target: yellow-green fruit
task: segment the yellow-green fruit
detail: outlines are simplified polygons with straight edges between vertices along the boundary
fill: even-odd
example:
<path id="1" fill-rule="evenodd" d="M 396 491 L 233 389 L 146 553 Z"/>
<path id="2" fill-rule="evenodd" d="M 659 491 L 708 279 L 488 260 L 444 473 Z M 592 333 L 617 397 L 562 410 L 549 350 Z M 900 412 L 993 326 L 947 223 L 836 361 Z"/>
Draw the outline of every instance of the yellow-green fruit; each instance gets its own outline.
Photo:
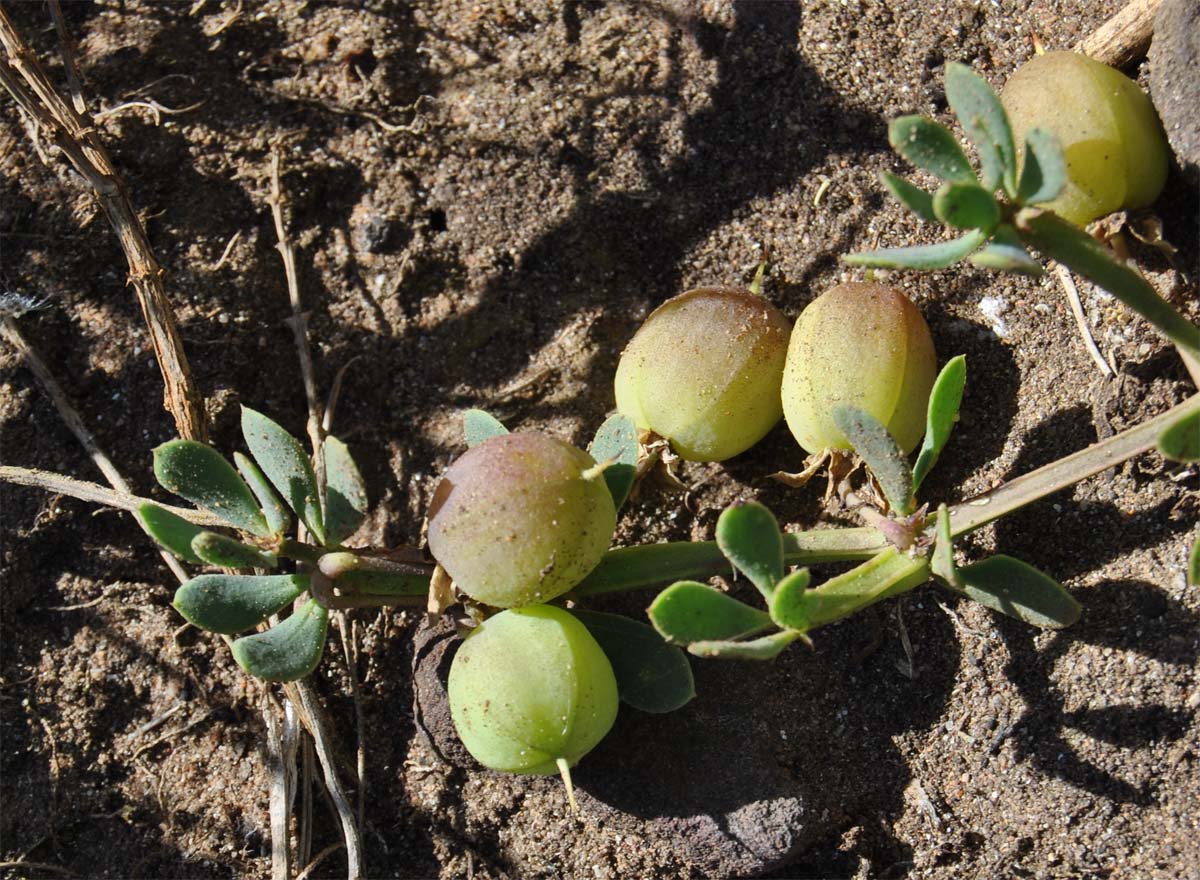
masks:
<path id="1" fill-rule="evenodd" d="M 766 300 L 744 289 L 692 289 L 665 302 L 649 316 L 622 354 L 615 378 L 616 408 L 639 426 L 669 439 L 675 452 L 688 461 L 720 461 L 741 453 L 765 436 L 781 417 L 779 391 L 789 332 L 787 319 Z"/>
<path id="2" fill-rule="evenodd" d="M 923 435 L 929 395 L 937 373 L 936 356 L 929 329 L 917 308 L 902 294 L 879 283 L 849 283 L 836 286 L 809 304 L 799 317 L 791 336 L 782 386 L 782 404 L 788 427 L 800 445 L 811 454 L 827 448 L 848 450 L 852 447 L 833 421 L 832 412 L 838 405 L 850 405 L 863 409 L 884 425 L 904 452 L 911 452 Z"/>
<path id="3" fill-rule="evenodd" d="M 467 637 L 453 659 L 448 681 L 449 702 L 456 731 L 469 752 L 485 767 L 512 773 L 549 774 L 560 772 L 556 762 L 561 759 L 571 767 L 600 742 L 614 724 L 618 707 L 618 691 L 612 668 L 603 651 L 581 622 L 566 611 L 552 606 L 539 605 L 505 611 L 486 620 Z"/>
<path id="4" fill-rule="evenodd" d="M 1032 58 L 1009 78 L 1000 96 L 1011 122 L 1017 148 L 1023 155 L 1026 132 L 1036 127 L 1056 134 L 1065 153 L 1069 180 L 1062 194 L 1045 206 L 1080 226 L 1116 210 L 1149 206 L 1159 196 L 1167 176 L 1169 153 L 1163 129 L 1149 98 L 1133 81 L 1111 67 L 1080 54 L 1060 50 Z"/>
<path id="5" fill-rule="evenodd" d="M 482 603 L 497 607 L 510 607 L 545 602 L 570 590 L 594 568 L 610 545 L 616 521 L 615 507 L 606 483 L 590 455 L 564 442 L 539 433 L 523 432 L 492 437 L 467 451 L 445 473 L 430 502 L 428 537 L 430 551 L 464 593 Z"/>

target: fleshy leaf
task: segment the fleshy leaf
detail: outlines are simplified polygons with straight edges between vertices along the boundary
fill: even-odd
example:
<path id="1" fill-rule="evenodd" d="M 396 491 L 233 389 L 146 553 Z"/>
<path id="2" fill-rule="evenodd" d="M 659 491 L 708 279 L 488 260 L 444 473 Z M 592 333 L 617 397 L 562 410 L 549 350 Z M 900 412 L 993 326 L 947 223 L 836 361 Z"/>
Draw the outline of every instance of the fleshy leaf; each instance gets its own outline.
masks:
<path id="1" fill-rule="evenodd" d="M 962 583 L 953 555 L 953 540 L 951 530 L 949 513 L 947 506 L 943 503 L 938 507 L 936 526 L 936 536 L 931 557 L 931 568 L 932 572 L 952 587 L 958 589 L 962 589 Z"/>
<path id="2" fill-rule="evenodd" d="M 975 181 L 974 173 L 956 138 L 946 127 L 926 117 L 911 115 L 896 118 L 889 124 L 889 142 L 897 152 L 915 166 L 932 173 L 943 180 L 970 184 Z"/>
<path id="3" fill-rule="evenodd" d="M 276 556 L 221 534 L 208 531 L 200 531 L 191 541 L 191 548 L 197 557 L 210 565 L 226 568 L 274 568 L 278 561 Z"/>
<path id="4" fill-rule="evenodd" d="M 613 668 L 621 700 L 636 709 L 653 713 L 665 713 L 680 708 L 695 696 L 692 670 L 685 654 L 681 649 L 667 643 L 648 625 L 621 615 L 575 609 L 571 612 L 585 625 L 607 656 Z"/>
<path id="5" fill-rule="evenodd" d="M 338 545 L 355 533 L 365 518 L 368 508 L 367 491 L 360 472 L 346 445 L 334 436 L 327 436 L 322 444 L 326 485 L 325 524 L 326 540 L 329 545 Z"/>
<path id="6" fill-rule="evenodd" d="M 256 497 L 268 524 L 273 534 L 282 535 L 290 530 L 292 523 L 291 514 L 265 476 L 253 460 L 239 452 L 234 452 L 234 459 L 236 466 Z"/>
<path id="7" fill-rule="evenodd" d="M 191 548 L 192 539 L 204 529 L 154 504 L 142 504 L 137 509 L 138 519 L 144 530 L 159 544 L 181 560 L 195 564 L 203 562 Z"/>
<path id="8" fill-rule="evenodd" d="M 466 410 L 463 414 L 463 424 L 465 439 L 468 447 L 473 447 L 492 437 L 509 433 L 508 429 L 495 417 L 480 409 L 473 408 Z"/>
<path id="9" fill-rule="evenodd" d="M 997 225 L 1000 219 L 1000 210 L 995 198 L 991 193 L 972 181 L 966 184 L 960 183 L 948 183 L 939 188 L 933 199 L 933 206 L 936 216 L 946 224 L 961 229 L 978 229 L 990 233 Z"/>
<path id="10" fill-rule="evenodd" d="M 325 544 L 324 525 L 316 479 L 310 459 L 297 440 L 277 423 L 257 411 L 243 405 L 241 423 L 244 438 L 256 462 L 319 544 Z"/>
<path id="11" fill-rule="evenodd" d="M 1194 587 L 1200 584 L 1200 534 L 1194 539 L 1189 555 L 1187 575 L 1187 581 L 1190 586 Z"/>
<path id="12" fill-rule="evenodd" d="M 233 655 L 241 667 L 250 674 L 269 681 L 287 682 L 302 678 L 313 670 L 320 660 L 325 644 L 328 619 L 328 611 L 312 598 L 290 616 L 267 631 L 237 639 L 232 646 Z"/>
<path id="13" fill-rule="evenodd" d="M 777 584 L 775 593 L 769 601 L 769 612 L 774 622 L 783 629 L 788 629 L 790 625 L 776 618 L 776 609 L 789 609 L 804 601 L 801 594 L 808 590 L 811 578 L 807 568 L 802 568 L 793 572 L 784 578 Z"/>
<path id="14" fill-rule="evenodd" d="M 1193 325 L 1162 298 L 1138 272 L 1115 260 L 1101 243 L 1082 230 L 1051 212 L 1036 208 L 1024 208 L 1016 215 L 1016 227 L 1023 241 L 1098 285 L 1155 326 L 1174 343 L 1200 360 L 1200 329 Z"/>
<path id="15" fill-rule="evenodd" d="M 1006 223 L 1001 223 L 994 229 L 992 240 L 968 258 L 970 264 L 992 270 L 1014 272 L 1032 277 L 1039 277 L 1044 274 L 1044 268 L 1028 253 L 1011 225 Z"/>
<path id="16" fill-rule="evenodd" d="M 1035 626 L 1046 628 L 1062 628 L 1078 620 L 1081 610 L 1079 603 L 1058 583 L 1037 569 L 1015 558 L 1003 555 L 997 555 L 958 569 L 965 595 L 984 606 Z"/>
<path id="17" fill-rule="evenodd" d="M 831 414 L 834 422 L 845 435 L 856 452 L 864 459 L 882 488 L 892 508 L 902 514 L 911 514 L 913 503 L 913 476 L 905 457 L 884 425 L 863 409 L 847 405 L 841 405 L 834 408 Z"/>
<path id="18" fill-rule="evenodd" d="M 237 528 L 260 537 L 269 537 L 271 531 L 257 501 L 246 484 L 224 457 L 210 446 L 195 441 L 178 439 L 167 442 L 154 450 L 154 470 L 159 483 L 168 490 L 219 517 Z"/>
<path id="19" fill-rule="evenodd" d="M 775 517 L 765 506 L 755 502 L 748 502 L 727 507 L 719 517 L 716 528 L 716 541 L 722 552 L 742 574 L 746 576 L 768 600 L 776 584 L 784 575 L 784 552 L 783 537 Z"/>
<path id="20" fill-rule="evenodd" d="M 843 618 L 871 604 L 904 592 L 926 581 L 930 573 L 929 564 L 923 559 L 910 557 L 891 547 L 854 569 L 830 579 L 814 589 L 785 587 L 786 580 L 779 585 L 772 600 L 771 617 L 779 625 L 802 632 Z"/>
<path id="21" fill-rule="evenodd" d="M 1010 197 L 1016 193 L 1016 158 L 1014 141 L 1010 123 L 999 98 L 983 78 L 961 63 L 951 62 L 946 65 L 945 88 L 948 103 L 979 153 L 984 187 L 991 193 L 1001 184 Z"/>
<path id="22" fill-rule="evenodd" d="M 1017 200 L 1024 204 L 1037 204 L 1051 201 L 1059 195 L 1067 182 L 1067 169 L 1064 154 L 1059 141 L 1053 133 L 1040 128 L 1034 128 L 1027 133 L 1024 165 L 1018 187 Z"/>
<path id="23" fill-rule="evenodd" d="M 931 391 L 927 409 L 927 427 L 921 448 L 912 471 L 912 489 L 914 494 L 937 460 L 949 437 L 958 416 L 966 381 L 965 357 L 960 355 L 951 359 L 940 372 Z"/>
<path id="24" fill-rule="evenodd" d="M 1166 458 L 1181 462 L 1192 462 L 1200 460 L 1200 409 L 1185 415 L 1160 433 L 1157 439 L 1157 447 Z"/>
<path id="25" fill-rule="evenodd" d="M 688 646 L 688 652 L 701 657 L 723 659 L 772 660 L 796 639 L 807 640 L 802 633 L 792 630 L 783 630 L 760 638 L 743 641 L 709 640 L 694 642 Z"/>
<path id="26" fill-rule="evenodd" d="M 874 251 L 852 253 L 842 257 L 843 262 L 854 265 L 888 268 L 935 270 L 945 268 L 967 257 L 979 248 L 987 239 L 987 232 L 975 229 L 956 239 L 929 245 L 882 249 Z"/>
<path id="27" fill-rule="evenodd" d="M 934 212 L 932 195 L 899 176 L 883 170 L 880 174 L 881 182 L 895 198 L 924 220 L 936 223 L 938 219 Z"/>
<path id="28" fill-rule="evenodd" d="M 650 606 L 648 613 L 654 628 L 669 641 L 682 644 L 705 640 L 725 640 L 751 635 L 768 627 L 771 621 L 766 613 L 743 603 L 720 591 L 702 583 L 691 581 L 680 581 L 662 591 Z"/>
<path id="29" fill-rule="evenodd" d="M 618 413 L 609 417 L 598 429 L 588 451 L 597 463 L 609 462 L 603 474 L 617 510 L 621 508 L 627 498 L 635 479 L 638 454 L 638 434 L 636 426 L 627 416 Z"/>
<path id="30" fill-rule="evenodd" d="M 258 576 L 246 576 L 219 574 L 206 574 L 191 579 L 177 589 L 173 603 L 184 618 L 201 629 L 222 634 L 234 634 L 251 628 L 296 599 L 309 586 L 308 576 L 298 574 Z"/>

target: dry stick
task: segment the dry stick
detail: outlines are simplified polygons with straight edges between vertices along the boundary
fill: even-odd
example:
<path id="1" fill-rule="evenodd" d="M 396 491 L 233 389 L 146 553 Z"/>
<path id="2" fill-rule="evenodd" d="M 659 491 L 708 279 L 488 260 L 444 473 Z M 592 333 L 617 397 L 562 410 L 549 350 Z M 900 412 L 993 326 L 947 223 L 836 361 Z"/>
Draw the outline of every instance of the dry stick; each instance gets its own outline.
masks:
<path id="1" fill-rule="evenodd" d="M 1080 333 L 1089 354 L 1104 375 L 1110 378 L 1113 374 L 1113 370 L 1101 353 L 1092 334 L 1084 312 L 1078 291 L 1070 272 L 1064 266 L 1058 265 L 1056 273 L 1065 290 L 1070 307 Z"/>
<path id="2" fill-rule="evenodd" d="M 279 720 L 276 715 L 276 711 L 269 698 L 265 698 L 261 710 L 268 732 L 268 771 L 270 775 L 269 807 L 271 827 L 272 859 L 272 880 L 289 880 L 291 871 L 290 860 L 290 835 L 288 825 L 288 805 L 289 799 L 288 778 Z"/>
<path id="3" fill-rule="evenodd" d="M 87 113 L 87 106 L 83 95 L 81 82 L 74 56 L 74 43 L 67 29 L 60 5 L 59 0 L 49 0 L 49 7 L 55 26 L 61 54 L 74 108 L 78 114 L 83 115 Z"/>
<path id="4" fill-rule="evenodd" d="M 0 482 L 42 489 L 46 491 L 65 495 L 111 508 L 135 513 L 141 504 L 153 504 L 196 525 L 207 527 L 219 527 L 227 525 L 222 519 L 206 512 L 163 504 L 151 499 L 108 488 L 99 484 L 80 480 L 52 472 L 14 466 L 0 465 Z"/>
<path id="5" fill-rule="evenodd" d="M 174 419 L 180 437 L 204 441 L 207 436 L 203 400 L 193 380 L 163 281 L 163 272 L 154 257 L 143 228 L 133 208 L 125 186 L 86 113 L 77 112 L 57 91 L 5 11 L 0 7 L 0 42 L 7 55 L 7 62 L 0 61 L 0 82 L 23 110 L 32 116 L 90 185 L 120 242 L 129 266 L 129 279 L 135 289 L 164 381 L 164 404 Z"/>
<path id="6" fill-rule="evenodd" d="M 1075 50 L 1116 68 L 1121 68 L 1143 57 L 1148 49 L 1153 35 L 1155 17 L 1162 0 L 1132 0 L 1128 4 L 1095 31 L 1075 46 Z"/>
<path id="7" fill-rule="evenodd" d="M 366 768 L 365 741 L 362 733 L 365 727 L 365 720 L 357 674 L 357 663 L 352 648 L 353 638 L 346 610 L 337 610 L 336 615 L 343 652 L 348 672 L 355 715 L 356 731 L 356 774 L 357 778 L 356 817 L 360 831 L 364 827 L 365 815 L 365 774 Z"/>

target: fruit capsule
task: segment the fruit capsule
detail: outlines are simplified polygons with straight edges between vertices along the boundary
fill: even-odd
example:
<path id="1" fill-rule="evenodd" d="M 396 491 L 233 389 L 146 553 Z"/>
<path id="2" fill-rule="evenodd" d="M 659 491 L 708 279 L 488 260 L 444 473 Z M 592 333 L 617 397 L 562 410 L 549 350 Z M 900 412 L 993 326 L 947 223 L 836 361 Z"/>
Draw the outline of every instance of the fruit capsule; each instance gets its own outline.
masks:
<path id="1" fill-rule="evenodd" d="M 902 294 L 882 284 L 849 282 L 834 287 L 809 304 L 798 319 L 791 336 L 782 386 L 782 405 L 788 427 L 800 445 L 811 454 L 830 448 L 849 451 L 851 445 L 833 421 L 832 410 L 839 405 L 851 405 L 865 410 L 886 426 L 903 452 L 911 452 L 923 435 L 928 399 L 936 374 L 936 357 L 930 332 L 918 309 Z"/>
<path id="2" fill-rule="evenodd" d="M 662 303 L 645 321 L 623 353 L 615 376 L 616 408 L 638 425 L 669 439 L 675 452 L 688 461 L 720 461 L 741 453 L 766 435 L 782 416 L 779 394 L 789 330 L 787 319 L 774 306 L 746 289 L 700 289 L 689 291 Z"/>
<path id="3" fill-rule="evenodd" d="M 429 510 L 428 544 L 431 552 L 463 592 L 480 602 L 497 607 L 510 607 L 547 601 L 571 589 L 593 569 L 610 545 L 616 520 L 615 508 L 602 474 L 588 454 L 564 442 L 539 433 L 523 432 L 493 437 L 472 448 L 450 466 L 435 491 Z"/>
<path id="4" fill-rule="evenodd" d="M 454 725 L 466 749 L 484 766 L 499 771 L 529 774 L 552 774 L 574 765 L 605 737 L 615 721 L 618 705 L 617 685 L 607 656 L 581 622 L 565 610 L 553 606 L 537 605 L 504 611 L 489 618 L 469 634 L 453 658 L 448 681 L 448 695 Z"/>
<path id="5" fill-rule="evenodd" d="M 1000 97 L 1009 116 L 1018 150 L 1023 152 L 1026 132 L 1035 127 L 1053 132 L 1060 141 L 1067 162 L 1068 182 L 1061 195 L 1045 206 L 1080 226 L 1116 210 L 1144 207 L 1156 200 L 1164 185 L 1170 156 L 1160 121 L 1147 95 L 1131 80 L 1110 66 L 1074 52 L 1056 51 L 1032 58 L 1009 78 Z"/>

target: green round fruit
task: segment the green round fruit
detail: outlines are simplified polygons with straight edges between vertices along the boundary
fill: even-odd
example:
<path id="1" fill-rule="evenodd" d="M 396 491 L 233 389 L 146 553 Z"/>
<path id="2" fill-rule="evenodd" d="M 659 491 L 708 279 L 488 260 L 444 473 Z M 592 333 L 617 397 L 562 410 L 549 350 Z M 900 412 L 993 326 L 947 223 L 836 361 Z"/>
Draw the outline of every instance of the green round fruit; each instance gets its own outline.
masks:
<path id="1" fill-rule="evenodd" d="M 593 459 L 586 453 L 562 441 L 539 433 L 523 432 L 492 437 L 469 450 L 449 467 L 434 493 L 429 510 L 428 540 L 430 551 L 463 592 L 479 602 L 496 607 L 510 607 L 545 602 L 575 587 L 597 564 L 610 545 L 617 518 L 612 497 Z"/>
<path id="2" fill-rule="evenodd" d="M 789 331 L 789 321 L 765 299 L 744 289 L 703 289 L 688 291 L 665 302 L 648 317 L 623 353 L 616 372 L 615 391 L 618 411 L 632 419 L 640 429 L 652 431 L 668 439 L 675 452 L 688 461 L 721 461 L 743 452 L 766 435 L 782 416 L 779 394 Z"/>
<path id="3" fill-rule="evenodd" d="M 899 446 L 906 454 L 915 447 L 923 435 L 928 399 L 937 372 L 936 357 L 929 329 L 917 308 L 904 295 L 882 284 L 849 282 L 836 286 L 809 304 L 797 321 L 790 340 L 782 388 L 782 403 L 786 421 L 797 442 L 811 454 L 829 448 L 849 451 L 851 445 L 833 421 L 832 412 L 838 405 L 850 405 L 865 410 L 887 428 Z"/>
<path id="4" fill-rule="evenodd" d="M 453 659 L 448 680 L 449 703 L 455 728 L 468 751 L 484 766 L 499 771 L 529 774 L 550 774 L 560 772 L 559 760 L 572 767 L 600 742 L 614 724 L 618 706 L 617 684 L 609 661 L 586 627 L 568 612 L 553 606 L 538 605 L 504 611 L 486 620 L 466 637 Z"/>
<path id="5" fill-rule="evenodd" d="M 1144 207 L 1156 200 L 1165 183 L 1170 155 L 1163 129 L 1149 98 L 1134 82 L 1113 68 L 1080 54 L 1058 50 L 1037 56 L 1020 67 L 1008 80 L 1000 97 L 1011 121 L 1015 143 L 1023 155 L 1026 133 L 1035 127 L 1055 133 L 1061 144 L 1067 162 L 1068 182 L 1061 195 L 1044 206 L 1080 226 L 1116 210 Z"/>

